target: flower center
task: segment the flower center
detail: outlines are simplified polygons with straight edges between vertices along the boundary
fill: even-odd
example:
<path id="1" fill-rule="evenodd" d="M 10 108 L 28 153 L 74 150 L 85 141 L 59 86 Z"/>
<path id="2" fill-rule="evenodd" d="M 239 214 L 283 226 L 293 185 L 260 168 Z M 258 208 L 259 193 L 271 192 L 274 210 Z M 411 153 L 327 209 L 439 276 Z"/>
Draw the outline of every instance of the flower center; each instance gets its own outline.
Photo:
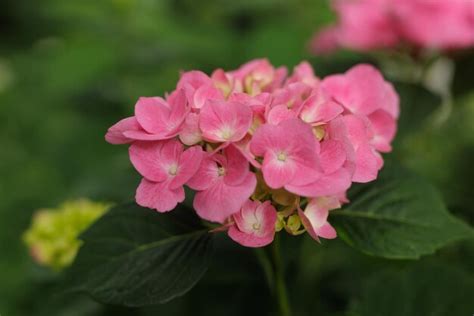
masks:
<path id="1" fill-rule="evenodd" d="M 168 171 L 169 175 L 174 176 L 176 176 L 178 170 L 178 166 L 176 164 L 172 164 L 169 168 Z"/>
<path id="2" fill-rule="evenodd" d="M 287 154 L 283 152 L 279 152 L 281 153 L 278 153 L 277 158 L 279 161 L 284 162 L 285 162 L 287 158 Z"/>
<path id="3" fill-rule="evenodd" d="M 257 222 L 256 222 L 252 224 L 252 229 L 256 231 L 259 231 L 261 227 L 261 224 Z"/>
<path id="4" fill-rule="evenodd" d="M 219 167 L 218 170 L 218 175 L 220 176 L 224 176 L 226 172 L 225 168 L 223 167 Z"/>
<path id="5" fill-rule="evenodd" d="M 224 140 L 228 140 L 232 138 L 233 134 L 233 130 L 229 127 L 225 127 L 221 129 L 221 136 Z"/>

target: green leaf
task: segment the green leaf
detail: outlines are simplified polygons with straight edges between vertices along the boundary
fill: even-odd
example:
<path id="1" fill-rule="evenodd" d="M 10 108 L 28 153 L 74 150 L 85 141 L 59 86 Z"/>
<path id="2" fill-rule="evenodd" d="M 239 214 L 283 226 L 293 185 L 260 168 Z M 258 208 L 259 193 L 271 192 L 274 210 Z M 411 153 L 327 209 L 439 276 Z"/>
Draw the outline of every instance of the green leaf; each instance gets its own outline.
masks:
<path id="1" fill-rule="evenodd" d="M 474 280 L 470 274 L 451 265 L 436 263 L 420 264 L 405 270 L 391 270 L 380 273 L 369 279 L 363 291 L 360 300 L 354 303 L 349 314 L 353 316 L 417 316 L 421 315 L 440 316 L 451 316 L 472 315 L 474 311 L 472 296 L 474 292 Z"/>
<path id="2" fill-rule="evenodd" d="M 351 203 L 343 210 L 331 212 L 331 222 L 336 228 L 340 237 L 351 246 L 367 254 L 388 258 L 401 259 L 416 259 L 423 255 L 430 254 L 450 242 L 474 235 L 473 231 L 468 225 L 451 215 L 447 210 L 437 190 L 423 179 L 403 168 L 388 163 L 375 182 L 355 187 L 350 193 Z"/>
<path id="3" fill-rule="evenodd" d="M 84 291 L 100 302 L 117 305 L 134 306 L 143 306 L 166 302 L 187 292 L 198 282 L 208 268 L 212 250 L 212 236 L 190 209 L 180 206 L 171 212 L 162 214 L 130 203 L 112 209 L 87 230 L 82 236 L 84 242 L 75 261 L 68 274 L 74 290 Z"/>

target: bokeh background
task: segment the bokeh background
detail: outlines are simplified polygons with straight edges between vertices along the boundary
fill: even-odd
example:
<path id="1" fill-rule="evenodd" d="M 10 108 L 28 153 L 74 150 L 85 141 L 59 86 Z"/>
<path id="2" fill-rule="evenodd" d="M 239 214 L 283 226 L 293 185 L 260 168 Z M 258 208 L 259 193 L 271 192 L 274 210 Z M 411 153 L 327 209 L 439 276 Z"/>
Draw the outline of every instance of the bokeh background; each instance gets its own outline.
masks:
<path id="1" fill-rule="evenodd" d="M 94 315 L 241 315 L 268 314 L 270 301 L 261 271 L 250 250 L 229 247 L 224 240 L 219 257 L 201 284 L 185 296 L 168 305 L 136 310 L 98 305 L 86 297 L 61 294 L 60 276 L 33 263 L 21 239 L 35 209 L 58 206 L 64 200 L 85 197 L 100 201 L 122 202 L 132 200 L 139 178 L 130 165 L 125 147 L 110 146 L 102 139 L 108 127 L 123 117 L 129 116 L 138 97 L 160 95 L 173 89 L 181 70 L 199 69 L 209 73 L 216 68 L 232 69 L 252 58 L 268 57 L 274 65 L 292 67 L 305 58 L 311 62 L 319 76 L 344 71 L 357 62 L 376 62 L 373 56 L 344 52 L 325 57 L 313 57 L 308 53 L 307 44 L 315 30 L 334 19 L 327 2 L 320 0 L 80 0 L 49 0 L 35 1 L 1 0 L 0 9 L 0 316 L 71 315 L 85 316 Z M 474 312 L 474 241 L 459 242 L 417 262 L 383 260 L 363 256 L 337 240 L 318 245 L 303 236 L 284 240 L 291 299 L 297 315 L 390 315 L 413 315 L 408 311 L 417 310 L 416 315 L 467 315 Z M 440 99 L 417 84 L 395 82 L 402 99 L 402 118 L 392 157 L 431 180 L 441 191 L 451 212 L 474 225 L 474 83 L 474 53 L 470 51 L 455 55 L 454 106 L 449 118 L 441 124 L 433 124 L 430 118 L 440 106 Z"/>

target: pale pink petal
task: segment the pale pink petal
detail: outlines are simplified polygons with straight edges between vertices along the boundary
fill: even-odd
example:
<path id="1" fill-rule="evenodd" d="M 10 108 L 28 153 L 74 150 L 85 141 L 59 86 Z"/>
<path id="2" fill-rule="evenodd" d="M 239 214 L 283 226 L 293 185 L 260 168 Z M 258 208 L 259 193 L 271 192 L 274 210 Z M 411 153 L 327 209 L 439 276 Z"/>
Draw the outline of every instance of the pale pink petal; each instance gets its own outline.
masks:
<path id="1" fill-rule="evenodd" d="M 160 212 L 166 212 L 174 209 L 177 205 L 179 203 L 184 201 L 185 196 L 183 187 L 179 187 L 173 190 L 168 187 L 167 181 L 158 183 L 152 182 L 143 178 L 136 192 L 136 202 L 141 206 L 151 208 L 156 210 Z"/>

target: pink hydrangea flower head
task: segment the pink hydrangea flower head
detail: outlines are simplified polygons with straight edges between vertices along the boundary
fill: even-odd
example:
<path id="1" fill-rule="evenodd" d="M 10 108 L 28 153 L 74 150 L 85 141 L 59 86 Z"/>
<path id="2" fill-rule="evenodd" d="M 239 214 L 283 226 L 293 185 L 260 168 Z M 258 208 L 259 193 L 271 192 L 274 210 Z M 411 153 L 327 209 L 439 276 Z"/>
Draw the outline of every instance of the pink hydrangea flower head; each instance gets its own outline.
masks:
<path id="1" fill-rule="evenodd" d="M 366 182 L 374 180 L 383 164 L 381 153 L 390 151 L 399 113 L 398 94 L 376 69 L 368 65 L 359 65 L 342 74 L 318 78 L 309 63 L 303 62 L 296 66 L 290 76 L 286 78 L 286 68 L 275 68 L 265 59 L 251 61 L 234 71 L 215 70 L 211 76 L 199 71 L 183 72 L 175 90 L 165 97 L 140 98 L 135 107 L 135 116 L 121 120 L 106 131 L 106 141 L 115 144 L 130 144 L 129 153 L 132 164 L 143 177 L 136 193 L 136 201 L 139 205 L 163 212 L 170 211 L 185 199 L 184 185 L 195 191 L 193 206 L 198 216 L 204 220 L 222 224 L 211 232 L 228 231 L 229 237 L 242 245 L 250 247 L 262 247 L 272 242 L 276 232 L 285 231 L 295 236 L 307 232 L 315 239 L 336 237 L 336 232 L 328 222 L 329 211 L 348 201 L 346 194 L 353 182 Z M 382 3 L 387 0 L 369 0 Z M 308 201 L 304 211 L 300 208 Z"/>
<path id="2" fill-rule="evenodd" d="M 224 149 L 222 154 L 218 153 L 207 153 L 202 162 L 197 172 L 188 183 L 189 187 L 197 191 L 194 200 L 194 207 L 199 216 L 204 219 L 215 222 L 224 222 L 231 215 L 239 211 L 245 201 L 249 199 L 256 187 L 256 178 L 254 173 L 250 172 L 248 162 L 238 149 L 231 145 Z"/>
<path id="3" fill-rule="evenodd" d="M 262 247 L 269 244 L 273 241 L 275 233 L 275 226 L 277 218 L 277 213 L 273 205 L 268 201 L 263 202 L 247 200 L 243 205 L 240 211 L 232 216 L 234 223 L 229 229 L 228 236 L 241 245 L 249 247 Z"/>
<path id="4" fill-rule="evenodd" d="M 176 140 L 166 140 L 168 141 L 148 142 L 134 142 L 130 147 L 129 151 L 131 162 L 140 174 L 145 178 L 141 184 L 137 191 L 137 203 L 141 205 L 156 209 L 161 212 L 169 211 L 175 207 L 178 202 L 182 202 L 184 195 L 183 185 L 196 173 L 198 169 L 203 156 L 202 148 L 195 146 L 184 150 L 184 146 Z"/>

